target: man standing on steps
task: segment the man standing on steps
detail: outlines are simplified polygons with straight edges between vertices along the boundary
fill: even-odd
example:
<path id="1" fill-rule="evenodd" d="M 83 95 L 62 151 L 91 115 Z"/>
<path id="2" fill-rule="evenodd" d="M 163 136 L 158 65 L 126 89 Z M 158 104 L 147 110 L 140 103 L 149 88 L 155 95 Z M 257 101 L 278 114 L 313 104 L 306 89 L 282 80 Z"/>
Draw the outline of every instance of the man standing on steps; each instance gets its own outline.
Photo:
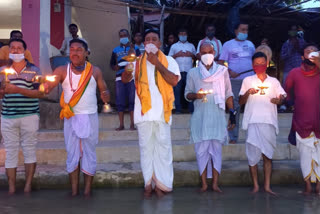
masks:
<path id="1" fill-rule="evenodd" d="M 272 159 L 274 151 L 276 147 L 276 136 L 279 132 L 277 114 L 277 105 L 280 105 L 285 98 L 286 94 L 280 83 L 276 78 L 270 77 L 266 74 L 268 60 L 266 55 L 262 52 L 258 52 L 253 55 L 252 61 L 253 68 L 256 74 L 245 78 L 243 81 L 239 95 L 239 104 L 242 105 L 246 104 L 243 118 L 242 127 L 244 130 L 248 130 L 246 144 L 246 153 L 249 164 L 249 169 L 253 183 L 253 188 L 252 193 L 256 193 L 259 191 L 258 178 L 258 169 L 257 165 L 260 160 L 262 155 L 263 159 L 264 173 L 264 188 L 267 193 L 276 194 L 270 189 L 270 184 L 272 168 Z"/>
<path id="2" fill-rule="evenodd" d="M 179 41 L 171 46 L 170 51 L 168 55 L 174 58 L 178 64 L 179 66 L 180 71 L 181 79 L 178 84 L 174 87 L 175 103 L 175 113 L 180 115 L 182 107 L 181 96 L 184 92 L 186 81 L 187 72 L 193 67 L 193 61 L 195 58 L 195 48 L 193 44 L 188 42 L 187 39 L 187 30 L 182 28 L 183 29 L 179 29 L 178 33 Z M 189 112 L 193 112 L 193 104 L 189 101 L 188 106 Z M 185 101 L 184 98 L 183 101 Z"/>
<path id="3" fill-rule="evenodd" d="M 212 44 L 214 48 L 215 54 L 214 56 L 216 61 L 218 60 L 222 50 L 222 44 L 220 40 L 219 40 L 215 37 L 216 31 L 215 27 L 213 24 L 210 24 L 206 25 L 206 37 L 203 39 L 199 41 L 197 48 L 197 57 L 200 61 L 201 54 L 200 56 L 200 46 L 205 42 L 207 42 L 212 43 Z"/>
<path id="4" fill-rule="evenodd" d="M 303 176 L 305 183 L 305 194 L 310 194 L 312 191 L 312 187 L 311 183 L 316 183 L 316 193 L 320 195 L 320 114 L 320 69 L 319 57 L 309 57 L 310 53 L 319 51 L 315 45 L 311 44 L 306 44 L 303 49 L 302 56 L 303 61 L 300 67 L 298 67 L 290 71 L 285 83 L 285 89 L 288 94 L 288 100 L 294 102 L 294 110 L 291 130 L 295 133 L 296 145 L 300 155 L 300 163 Z"/>
<path id="5" fill-rule="evenodd" d="M 134 108 L 135 90 L 134 81 L 132 80 L 127 83 L 123 83 L 121 80 L 121 75 L 124 71 L 125 66 L 120 66 L 119 64 L 126 61 L 122 58 L 130 54 L 130 51 L 135 51 L 135 55 L 139 57 L 140 53 L 138 46 L 135 46 L 130 42 L 129 37 L 130 36 L 128 30 L 124 29 L 119 30 L 120 45 L 113 49 L 113 50 L 110 62 L 110 66 L 112 70 L 116 71 L 116 103 L 119 119 L 120 124 L 116 131 L 124 130 L 124 113 L 126 106 L 128 100 L 128 109 L 130 113 L 130 130 L 135 130 L 133 112 Z"/>
<path id="6" fill-rule="evenodd" d="M 255 51 L 255 47 L 251 41 L 247 40 L 249 27 L 247 23 L 243 22 L 239 22 L 235 27 L 235 34 L 237 36 L 233 39 L 228 41 L 224 44 L 222 48 L 222 52 L 219 59 L 219 63 L 223 65 L 225 61 L 228 63 L 229 77 L 230 75 L 234 99 L 235 103 L 234 103 L 236 111 L 240 112 L 240 107 L 238 103 L 239 99 L 238 95 L 241 87 L 242 81 L 245 77 L 253 75 L 252 64 L 251 58 Z M 238 141 L 239 127 L 239 118 L 240 114 L 237 114 L 236 122 L 236 126 L 233 130 L 229 131 L 229 135 L 230 141 L 229 143 L 234 144 Z M 247 73 L 241 73 L 245 71 Z"/>
<path id="7" fill-rule="evenodd" d="M 67 154 L 67 159 L 66 163 L 72 188 L 72 196 L 78 195 L 79 191 L 79 180 L 80 166 L 84 176 L 85 188 L 84 193 L 86 196 L 90 195 L 92 182 L 96 171 L 96 148 L 99 138 L 99 124 L 97 110 L 97 104 L 96 89 L 99 88 L 101 99 L 105 104 L 110 100 L 110 95 L 100 69 L 86 61 L 88 53 L 88 46 L 83 40 L 75 39 L 70 41 L 70 61 L 72 62 L 67 65 L 61 66 L 55 69 L 53 73 L 56 77 L 55 82 L 46 84 L 46 93 L 48 93 L 61 82 L 63 90 L 60 101 L 62 109 L 60 113 L 60 118 L 64 120 L 64 135 Z"/>
<path id="8" fill-rule="evenodd" d="M 133 73 L 129 70 L 127 65 L 125 72 L 122 75 L 122 81 L 127 82 L 131 80 L 134 75 L 136 90 L 134 114 L 136 124 L 138 129 L 141 167 L 145 183 L 145 196 L 150 196 L 154 186 L 156 192 L 159 196 L 165 193 L 172 191 L 173 175 L 172 155 L 171 132 L 170 127 L 172 119 L 171 115 L 174 99 L 173 86 L 177 85 L 180 78 L 180 74 L 178 65 L 172 57 L 164 55 L 159 49 L 161 46 L 159 32 L 154 30 L 150 30 L 145 33 L 145 52 L 141 58 L 137 62 Z"/>
<path id="9" fill-rule="evenodd" d="M 20 142 L 23 151 L 25 168 L 25 174 L 26 180 L 24 190 L 27 193 L 31 192 L 31 184 L 36 168 L 36 155 L 37 133 L 39 126 L 39 102 L 37 98 L 40 94 L 37 89 L 39 85 L 32 82 L 33 76 L 41 74 L 38 68 L 25 59 L 25 52 L 27 48 L 26 43 L 21 39 L 11 39 L 9 43 L 9 57 L 11 61 L 8 65 L 0 68 L 1 72 L 3 72 L 7 69 L 12 69 L 15 73 L 7 76 L 11 83 L 6 82 L 3 75 L 0 76 L 1 82 L 1 98 L 3 97 L 1 117 L 1 131 L 4 143 L 6 154 L 5 166 L 8 179 L 9 189 L 9 194 L 15 193 L 16 189 L 15 185 L 16 181 L 16 173 L 18 164 L 19 148 Z M 3 93 L 5 93 L 4 98 Z"/>
<path id="10" fill-rule="evenodd" d="M 213 177 L 212 189 L 217 192 L 222 192 L 218 186 L 218 179 L 221 172 L 222 158 L 222 145 L 226 141 L 227 133 L 227 123 L 225 119 L 225 106 L 229 107 L 230 115 L 230 128 L 234 128 L 235 116 L 236 113 L 233 109 L 233 95 L 231 85 L 227 68 L 214 62 L 214 54 L 215 52 L 212 43 L 205 42 L 200 45 L 200 58 L 199 67 L 193 68 L 188 72 L 187 81 L 185 92 L 185 97 L 189 102 L 194 101 L 194 111 L 191 117 L 191 135 L 190 142 L 195 143 L 195 148 L 198 166 L 202 182 L 201 192 L 206 191 L 208 186 L 206 180 Z M 201 91 L 209 91 L 212 90 L 211 94 L 206 95 L 198 93 Z M 205 97 L 208 101 L 203 101 Z"/>

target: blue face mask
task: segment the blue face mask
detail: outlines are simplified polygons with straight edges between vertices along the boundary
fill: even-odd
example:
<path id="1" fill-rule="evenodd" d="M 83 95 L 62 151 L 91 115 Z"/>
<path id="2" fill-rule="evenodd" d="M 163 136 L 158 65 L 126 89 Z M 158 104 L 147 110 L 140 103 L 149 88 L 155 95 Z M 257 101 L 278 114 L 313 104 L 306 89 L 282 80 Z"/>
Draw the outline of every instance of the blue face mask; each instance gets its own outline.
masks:
<path id="1" fill-rule="evenodd" d="M 249 34 L 239 32 L 237 36 L 237 39 L 243 41 L 247 39 L 248 35 Z"/>
<path id="2" fill-rule="evenodd" d="M 187 36 L 179 36 L 179 40 L 182 42 L 186 42 L 187 40 Z"/>
<path id="3" fill-rule="evenodd" d="M 120 38 L 120 43 L 124 45 L 126 45 L 129 41 L 128 37 L 122 37 L 124 38 Z"/>

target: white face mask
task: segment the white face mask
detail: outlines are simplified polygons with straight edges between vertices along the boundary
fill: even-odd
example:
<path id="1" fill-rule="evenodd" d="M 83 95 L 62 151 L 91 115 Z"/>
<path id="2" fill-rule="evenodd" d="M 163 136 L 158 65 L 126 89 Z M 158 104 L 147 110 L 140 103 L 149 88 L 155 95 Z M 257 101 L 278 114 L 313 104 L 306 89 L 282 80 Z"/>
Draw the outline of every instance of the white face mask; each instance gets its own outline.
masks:
<path id="1" fill-rule="evenodd" d="M 211 65 L 214 60 L 214 55 L 212 54 L 205 54 L 201 56 L 201 60 L 204 65 L 206 66 Z"/>
<path id="2" fill-rule="evenodd" d="M 152 43 L 148 43 L 145 47 L 145 51 L 148 53 L 150 53 L 150 52 L 154 54 L 156 54 L 157 53 L 159 49 L 153 44 Z"/>
<path id="3" fill-rule="evenodd" d="M 25 59 L 24 53 L 22 54 L 13 54 L 9 53 L 9 58 L 15 62 L 20 62 Z"/>

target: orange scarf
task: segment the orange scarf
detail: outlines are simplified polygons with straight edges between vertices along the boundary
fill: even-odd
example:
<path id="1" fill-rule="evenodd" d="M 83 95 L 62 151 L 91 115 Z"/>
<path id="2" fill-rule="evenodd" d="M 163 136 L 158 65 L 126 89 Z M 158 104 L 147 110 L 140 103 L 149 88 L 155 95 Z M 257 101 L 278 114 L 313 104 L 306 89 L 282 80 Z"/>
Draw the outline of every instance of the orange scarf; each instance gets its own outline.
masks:
<path id="1" fill-rule="evenodd" d="M 135 79 L 136 91 L 141 103 L 142 115 L 148 112 L 152 108 L 151 103 L 151 96 L 149 88 L 147 69 L 147 61 L 146 57 L 148 56 L 144 53 L 140 60 L 137 61 L 136 66 Z M 166 123 L 169 122 L 172 111 L 174 99 L 173 87 L 167 83 L 158 70 L 155 70 L 155 78 L 156 84 L 162 96 L 164 112 L 164 118 Z M 168 62 L 165 55 L 159 50 L 158 53 L 158 58 L 162 65 L 168 68 Z"/>
<path id="2" fill-rule="evenodd" d="M 79 81 L 77 90 L 75 91 L 70 100 L 69 103 L 65 103 L 64 98 L 64 92 L 62 92 L 60 100 L 60 105 L 62 109 L 61 110 L 60 115 L 60 119 L 66 118 L 68 119 L 73 116 L 75 115 L 72 108 L 76 105 L 81 98 L 88 85 L 90 80 L 93 73 L 93 67 L 88 61 L 85 68 L 85 69 L 82 73 Z M 69 72 L 73 72 L 71 70 L 71 68 Z"/>

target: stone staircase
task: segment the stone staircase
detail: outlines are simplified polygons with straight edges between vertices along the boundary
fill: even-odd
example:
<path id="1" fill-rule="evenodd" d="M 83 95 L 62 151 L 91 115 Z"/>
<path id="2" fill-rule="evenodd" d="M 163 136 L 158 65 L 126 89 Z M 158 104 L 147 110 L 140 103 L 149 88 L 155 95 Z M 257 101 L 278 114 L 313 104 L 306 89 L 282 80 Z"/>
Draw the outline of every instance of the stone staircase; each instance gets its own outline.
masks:
<path id="1" fill-rule="evenodd" d="M 122 131 L 114 131 L 119 123 L 117 113 L 110 114 L 99 114 L 100 133 L 99 134 L 99 143 L 97 147 L 97 153 L 98 163 L 127 163 L 139 161 L 139 156 L 138 136 L 137 131 L 124 130 Z M 48 164 L 65 165 L 66 155 L 64 144 L 63 127 L 63 122 L 58 119 L 59 111 L 59 105 L 51 103 L 41 103 L 41 117 L 40 130 L 38 135 L 37 156 L 39 164 Z M 174 161 L 196 161 L 193 144 L 189 144 L 190 132 L 189 126 L 190 114 L 181 114 L 177 115 L 173 114 L 173 121 L 171 129 L 172 133 L 173 155 Z M 297 160 L 298 156 L 296 148 L 287 142 L 287 137 L 290 129 L 292 114 L 279 114 L 279 127 L 280 131 L 277 140 L 277 148 L 274 157 L 275 160 Z M 244 130 L 240 130 L 239 137 L 239 143 L 234 145 L 227 145 L 223 147 L 223 160 L 247 160 L 245 153 L 245 138 L 246 134 Z M 0 165 L 4 165 L 4 150 L 3 145 L 0 148 Z M 125 127 L 129 128 L 129 115 L 125 114 Z M 21 153 L 20 164 L 23 164 L 23 158 Z"/>
<path id="2" fill-rule="evenodd" d="M 118 132 L 114 130 L 119 124 L 117 113 L 110 114 L 99 114 L 100 132 L 99 137 L 100 141 L 97 147 L 97 173 L 94 180 L 94 187 L 143 187 L 143 180 L 139 162 L 140 158 L 137 131 L 126 130 Z M 66 154 L 63 133 L 63 122 L 58 119 L 60 107 L 55 103 L 41 102 L 40 107 L 40 130 L 38 134 L 37 157 L 38 165 L 33 186 L 35 188 L 63 188 L 69 186 L 68 175 L 65 169 Z M 181 114 L 177 115 L 173 115 L 173 123 L 171 128 L 172 136 L 174 167 L 174 186 L 199 186 L 200 180 L 193 144 L 189 144 L 190 133 L 189 126 L 190 114 Z M 277 148 L 274 155 L 272 184 L 301 184 L 303 181 L 299 167 L 298 154 L 296 148 L 288 143 L 287 138 L 290 129 L 292 114 L 279 114 L 279 126 L 280 132 L 277 138 Z M 220 185 L 251 185 L 251 180 L 248 170 L 247 159 L 245 153 L 245 139 L 246 133 L 241 129 L 238 144 L 232 145 L 225 145 L 223 148 L 223 163 L 220 181 Z M 4 170 L 5 152 L 2 144 L 0 144 L 0 179 L 0 186 L 6 187 L 7 183 Z M 24 185 L 24 178 L 23 155 L 20 151 L 17 182 L 18 186 Z M 262 161 L 259 164 L 259 179 L 263 178 Z M 125 114 L 125 126 L 128 130 L 129 124 L 129 115 Z"/>

